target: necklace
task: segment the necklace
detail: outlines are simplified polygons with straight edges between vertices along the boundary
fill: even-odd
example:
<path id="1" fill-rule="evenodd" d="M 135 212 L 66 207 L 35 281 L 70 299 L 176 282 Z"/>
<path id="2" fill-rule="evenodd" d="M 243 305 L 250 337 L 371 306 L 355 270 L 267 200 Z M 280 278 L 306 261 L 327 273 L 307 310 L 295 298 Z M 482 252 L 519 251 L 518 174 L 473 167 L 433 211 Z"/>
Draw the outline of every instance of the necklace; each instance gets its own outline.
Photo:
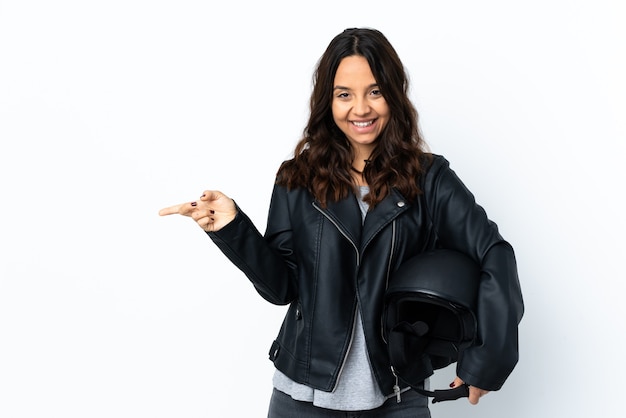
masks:
<path id="1" fill-rule="evenodd" d="M 354 166 L 350 166 L 351 170 L 358 174 L 362 175 L 363 173 L 363 171 L 357 170 Z M 365 164 L 365 168 L 371 161 L 372 160 L 366 159 L 364 160 Z"/>

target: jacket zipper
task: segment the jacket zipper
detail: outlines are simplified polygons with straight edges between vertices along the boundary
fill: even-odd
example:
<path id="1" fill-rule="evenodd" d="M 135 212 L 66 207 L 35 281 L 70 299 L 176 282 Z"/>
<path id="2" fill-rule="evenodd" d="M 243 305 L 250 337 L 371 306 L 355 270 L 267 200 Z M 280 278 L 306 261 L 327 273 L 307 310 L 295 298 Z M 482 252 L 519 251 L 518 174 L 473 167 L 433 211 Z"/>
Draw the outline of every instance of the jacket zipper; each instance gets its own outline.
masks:
<path id="1" fill-rule="evenodd" d="M 399 385 L 399 379 L 393 366 L 391 366 L 391 371 L 394 376 L 395 380 L 395 383 L 393 387 L 393 390 L 396 396 L 396 399 L 397 403 L 401 403 L 401 391 Z"/>
<path id="2" fill-rule="evenodd" d="M 343 358 L 341 366 L 337 376 L 333 390 L 336 389 L 338 383 L 345 366 L 348 354 L 350 351 L 354 338 L 357 317 L 356 313 L 356 309 L 358 309 L 358 304 L 353 313 L 354 316 L 351 333 L 349 344 L 345 354 Z M 353 247 L 355 251 L 356 257 L 356 262 L 357 270 L 360 265 L 360 254 L 358 248 L 354 242 L 349 238 L 339 225 L 322 210 L 313 202 L 313 206 L 327 219 L 331 222 L 344 237 L 350 242 Z"/>
<path id="3" fill-rule="evenodd" d="M 396 240 L 396 223 L 395 219 L 392 223 L 392 236 L 390 253 L 389 260 L 387 268 L 385 291 L 387 290 L 389 284 L 389 280 L 391 273 L 391 269 Z M 401 390 L 399 386 L 399 379 L 397 374 L 392 364 L 391 371 L 395 379 L 395 383 L 393 386 L 393 391 L 395 394 L 397 403 L 401 403 Z M 384 342 L 387 343 L 384 333 L 384 317 L 381 317 L 381 336 Z"/>
<path id="4" fill-rule="evenodd" d="M 357 318 L 356 311 L 355 313 L 352 328 L 351 335 L 348 347 L 345 355 L 342 361 L 341 367 L 338 373 L 333 390 L 334 391 L 335 390 L 337 386 L 345 366 L 348 354 L 350 352 L 352 344 L 353 344 Z M 355 312 L 357 308 L 356 307 Z"/>
<path id="5" fill-rule="evenodd" d="M 391 273 L 391 269 L 396 240 L 396 223 L 395 219 L 392 223 L 392 237 L 390 253 L 387 269 L 386 279 L 385 290 L 387 290 Z M 384 319 L 385 318 L 381 317 L 380 322 L 380 328 L 381 336 L 384 342 L 387 343 L 384 333 Z"/>

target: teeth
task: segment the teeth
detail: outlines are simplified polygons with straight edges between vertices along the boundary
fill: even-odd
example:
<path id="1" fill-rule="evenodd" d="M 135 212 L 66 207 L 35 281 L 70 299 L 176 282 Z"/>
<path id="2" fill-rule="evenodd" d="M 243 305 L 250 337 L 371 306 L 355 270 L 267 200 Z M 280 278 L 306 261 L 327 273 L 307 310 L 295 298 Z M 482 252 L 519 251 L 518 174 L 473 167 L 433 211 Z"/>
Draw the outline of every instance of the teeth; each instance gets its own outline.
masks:
<path id="1" fill-rule="evenodd" d="M 363 128 L 371 125 L 372 123 L 373 125 L 373 121 L 370 121 L 366 122 L 352 122 L 355 126 Z"/>

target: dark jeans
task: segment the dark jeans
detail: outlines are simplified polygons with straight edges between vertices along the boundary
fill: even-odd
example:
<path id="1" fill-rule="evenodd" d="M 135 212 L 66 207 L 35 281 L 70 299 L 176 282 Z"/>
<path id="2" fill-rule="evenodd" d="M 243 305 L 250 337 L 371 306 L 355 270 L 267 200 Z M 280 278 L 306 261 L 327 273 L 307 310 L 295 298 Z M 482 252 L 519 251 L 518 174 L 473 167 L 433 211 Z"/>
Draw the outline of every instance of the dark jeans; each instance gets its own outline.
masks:
<path id="1" fill-rule="evenodd" d="M 387 400 L 384 404 L 377 408 L 372 410 L 358 411 L 339 411 L 316 407 L 310 402 L 297 401 L 293 399 L 288 395 L 275 389 L 274 388 L 269 407 L 268 418 L 430 418 L 431 416 L 428 407 L 428 398 L 419 394 L 412 390 L 402 393 L 401 402 L 397 403 L 395 396 Z"/>

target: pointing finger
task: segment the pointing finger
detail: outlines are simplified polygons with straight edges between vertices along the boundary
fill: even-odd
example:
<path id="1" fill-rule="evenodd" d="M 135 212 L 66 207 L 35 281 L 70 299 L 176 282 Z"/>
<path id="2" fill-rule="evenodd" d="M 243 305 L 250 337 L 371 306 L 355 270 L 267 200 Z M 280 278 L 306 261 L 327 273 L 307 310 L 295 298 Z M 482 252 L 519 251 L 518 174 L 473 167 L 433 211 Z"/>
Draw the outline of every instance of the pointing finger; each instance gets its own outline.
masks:
<path id="1" fill-rule="evenodd" d="M 184 204 L 178 204 L 180 205 L 176 205 L 161 209 L 159 212 L 159 216 L 164 216 L 174 214 L 178 214 L 180 209 L 183 205 Z"/>
<path id="2" fill-rule="evenodd" d="M 159 212 L 159 216 L 164 216 L 174 214 L 178 214 L 186 216 L 190 216 L 193 211 L 197 205 L 196 201 L 188 203 L 180 204 L 161 209 Z"/>

